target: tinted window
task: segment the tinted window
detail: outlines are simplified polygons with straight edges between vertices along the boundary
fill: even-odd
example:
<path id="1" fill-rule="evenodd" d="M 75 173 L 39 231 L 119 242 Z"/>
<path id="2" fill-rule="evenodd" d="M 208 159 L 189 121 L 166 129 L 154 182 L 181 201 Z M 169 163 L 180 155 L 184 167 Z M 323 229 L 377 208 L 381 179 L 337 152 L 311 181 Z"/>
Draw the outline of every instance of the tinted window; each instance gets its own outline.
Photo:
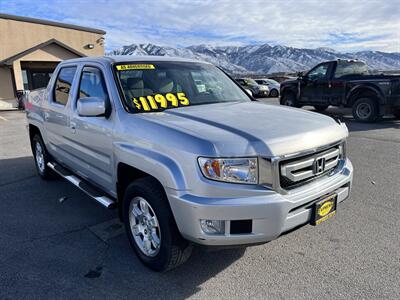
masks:
<path id="1" fill-rule="evenodd" d="M 83 70 L 79 90 L 79 98 L 92 97 L 97 97 L 106 100 L 107 98 L 107 92 L 105 82 L 102 74 L 100 70 L 96 68 L 90 67 L 85 67 Z"/>
<path id="2" fill-rule="evenodd" d="M 335 78 L 339 78 L 348 75 L 355 75 L 368 74 L 368 68 L 366 64 L 362 62 L 361 62 L 338 61 L 335 73 Z"/>
<path id="3" fill-rule="evenodd" d="M 327 73 L 329 66 L 329 64 L 323 64 L 319 66 L 312 70 L 308 73 L 308 77 L 315 80 L 316 79 L 323 79 L 327 77 Z"/>
<path id="4" fill-rule="evenodd" d="M 70 92 L 72 84 L 73 79 L 76 71 L 76 67 L 66 67 L 61 69 L 57 78 L 55 86 L 54 95 L 54 102 L 55 102 L 62 105 L 66 105 Z"/>

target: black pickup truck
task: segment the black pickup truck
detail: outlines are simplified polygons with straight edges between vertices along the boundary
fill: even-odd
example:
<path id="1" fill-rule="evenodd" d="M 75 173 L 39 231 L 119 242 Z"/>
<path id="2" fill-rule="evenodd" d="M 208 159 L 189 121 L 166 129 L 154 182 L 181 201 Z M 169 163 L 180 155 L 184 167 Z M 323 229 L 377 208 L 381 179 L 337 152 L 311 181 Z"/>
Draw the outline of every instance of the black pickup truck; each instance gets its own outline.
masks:
<path id="1" fill-rule="evenodd" d="M 305 74 L 300 73 L 297 79 L 284 81 L 280 87 L 280 104 L 289 106 L 300 107 L 307 105 L 311 105 L 318 111 L 323 111 L 330 106 L 351 107 L 353 116 L 357 120 L 365 122 L 372 122 L 376 121 L 386 114 L 393 113 L 398 120 L 400 117 L 400 75 L 370 74 L 367 66 L 364 62 L 356 60 L 337 60 L 320 63 Z"/>

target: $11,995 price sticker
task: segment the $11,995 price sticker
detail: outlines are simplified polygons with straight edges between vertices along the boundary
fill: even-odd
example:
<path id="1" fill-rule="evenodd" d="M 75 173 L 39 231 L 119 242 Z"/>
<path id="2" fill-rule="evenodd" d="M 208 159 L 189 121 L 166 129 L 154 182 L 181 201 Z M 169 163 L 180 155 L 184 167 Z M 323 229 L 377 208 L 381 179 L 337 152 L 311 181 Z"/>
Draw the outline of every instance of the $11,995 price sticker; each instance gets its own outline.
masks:
<path id="1" fill-rule="evenodd" d="M 164 95 L 162 94 L 158 94 L 146 96 L 137 97 L 132 99 L 132 102 L 136 109 L 140 111 L 158 111 L 160 110 L 174 107 L 187 106 L 190 104 L 189 100 L 183 92 L 176 93 L 168 93 Z"/>

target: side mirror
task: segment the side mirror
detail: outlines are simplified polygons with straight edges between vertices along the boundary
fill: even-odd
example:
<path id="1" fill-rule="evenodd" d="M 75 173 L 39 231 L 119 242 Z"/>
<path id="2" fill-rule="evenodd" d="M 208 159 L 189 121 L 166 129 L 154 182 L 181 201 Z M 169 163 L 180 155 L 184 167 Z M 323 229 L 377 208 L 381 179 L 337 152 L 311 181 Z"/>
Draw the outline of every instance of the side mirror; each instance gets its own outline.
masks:
<path id="1" fill-rule="evenodd" d="M 304 77 L 304 73 L 302 72 L 298 72 L 297 75 L 299 77 Z"/>
<path id="2" fill-rule="evenodd" d="M 104 116 L 106 112 L 106 105 L 105 100 L 97 97 L 86 97 L 78 99 L 77 104 L 77 111 L 80 116 L 93 117 L 100 116 Z"/>

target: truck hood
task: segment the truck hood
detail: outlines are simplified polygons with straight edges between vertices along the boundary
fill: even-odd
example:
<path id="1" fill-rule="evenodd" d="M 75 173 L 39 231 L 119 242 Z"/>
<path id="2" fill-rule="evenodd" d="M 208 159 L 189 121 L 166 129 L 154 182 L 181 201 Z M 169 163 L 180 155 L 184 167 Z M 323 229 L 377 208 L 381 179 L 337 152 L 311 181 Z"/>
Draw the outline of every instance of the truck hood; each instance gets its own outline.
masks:
<path id="1" fill-rule="evenodd" d="M 343 124 L 339 124 L 332 118 L 324 115 L 294 108 L 264 104 L 257 102 L 230 102 L 186 107 L 163 111 L 162 116 L 149 116 L 153 121 L 190 135 L 198 139 L 211 143 L 215 153 L 207 153 L 211 155 L 226 156 L 260 155 L 265 156 L 279 156 L 296 153 L 300 151 L 309 150 L 337 142 L 347 137 L 348 133 L 347 127 Z"/>

